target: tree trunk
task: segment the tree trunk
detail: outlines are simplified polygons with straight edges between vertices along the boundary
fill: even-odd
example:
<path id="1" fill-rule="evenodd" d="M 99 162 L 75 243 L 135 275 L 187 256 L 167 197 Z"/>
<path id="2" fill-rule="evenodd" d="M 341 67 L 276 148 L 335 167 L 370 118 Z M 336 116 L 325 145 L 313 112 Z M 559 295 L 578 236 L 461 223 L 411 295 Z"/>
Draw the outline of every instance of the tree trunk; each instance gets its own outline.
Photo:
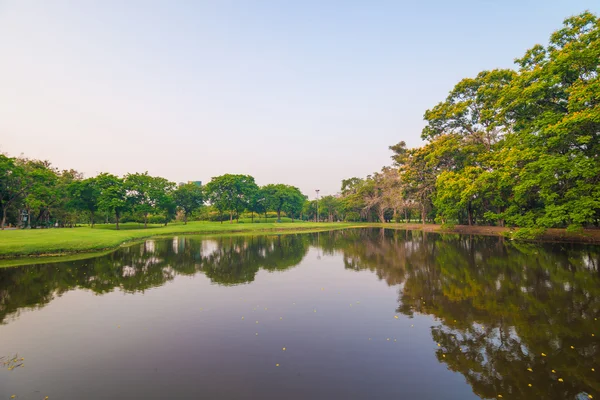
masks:
<path id="1" fill-rule="evenodd" d="M 421 213 L 422 223 L 424 226 L 425 222 L 426 214 L 425 210 L 425 206 L 424 203 L 421 207 Z"/>
<path id="2" fill-rule="evenodd" d="M 4 230 L 5 226 L 7 211 L 7 207 L 5 207 L 4 209 L 3 207 L 3 212 L 2 219 L 0 223 L 0 226 L 1 230 Z"/>
<path id="3" fill-rule="evenodd" d="M 234 212 L 230 211 L 230 224 L 234 223 L 233 222 L 233 213 Z"/>
<path id="4" fill-rule="evenodd" d="M 254 219 L 254 214 L 252 210 L 251 212 L 251 223 L 253 223 Z"/>
<path id="5" fill-rule="evenodd" d="M 121 229 L 119 227 L 119 213 L 117 212 L 115 212 L 116 222 L 116 230 L 117 230 Z"/>
<path id="6" fill-rule="evenodd" d="M 472 209 L 471 204 L 469 201 L 467 209 L 468 217 L 468 225 L 471 226 L 472 224 Z"/>
<path id="7" fill-rule="evenodd" d="M 378 216 L 381 223 L 385 223 L 385 210 L 381 210 L 378 212 Z"/>
<path id="8" fill-rule="evenodd" d="M 91 225 L 92 229 L 94 226 L 95 220 L 94 222 L 95 216 L 95 215 L 93 211 L 91 213 Z"/>
<path id="9" fill-rule="evenodd" d="M 146 230 L 147 226 L 147 217 L 148 213 L 144 213 L 144 227 Z"/>
<path id="10" fill-rule="evenodd" d="M 277 211 L 277 222 L 281 222 L 281 216 L 280 218 L 281 211 L 279 208 Z"/>
<path id="11" fill-rule="evenodd" d="M 407 223 L 409 222 L 408 217 L 408 213 L 406 209 L 404 210 L 405 218 L 405 222 Z"/>
<path id="12" fill-rule="evenodd" d="M 187 225 L 187 213 L 184 212 L 184 225 Z"/>

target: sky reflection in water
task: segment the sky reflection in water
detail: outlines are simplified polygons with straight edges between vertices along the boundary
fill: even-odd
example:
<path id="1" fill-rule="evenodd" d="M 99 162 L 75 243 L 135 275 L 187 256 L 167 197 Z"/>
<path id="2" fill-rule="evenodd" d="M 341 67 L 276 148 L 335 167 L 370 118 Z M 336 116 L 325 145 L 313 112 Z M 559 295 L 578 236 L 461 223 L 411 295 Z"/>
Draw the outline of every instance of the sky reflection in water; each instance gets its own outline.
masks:
<path id="1" fill-rule="evenodd" d="M 374 398 L 429 399 L 569 399 L 600 398 L 600 321 L 600 248 L 596 246 L 553 244 L 517 244 L 497 238 L 431 234 L 374 229 L 277 236 L 185 237 L 147 241 L 95 259 L 0 269 L 0 399 L 16 395 L 18 399 L 200 398 L 370 399 Z"/>

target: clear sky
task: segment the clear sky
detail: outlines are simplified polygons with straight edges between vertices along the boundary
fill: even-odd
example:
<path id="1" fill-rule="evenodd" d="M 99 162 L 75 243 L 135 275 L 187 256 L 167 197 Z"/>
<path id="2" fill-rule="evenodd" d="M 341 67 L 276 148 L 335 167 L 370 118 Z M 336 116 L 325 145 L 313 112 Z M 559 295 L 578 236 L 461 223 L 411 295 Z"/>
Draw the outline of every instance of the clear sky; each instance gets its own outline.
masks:
<path id="1" fill-rule="evenodd" d="M 419 146 L 423 112 L 438 103 L 459 80 L 485 69 L 513 67 L 512 60 L 537 43 L 545 44 L 552 31 L 560 28 L 563 18 L 587 10 L 600 12 L 599 0 L 345 1 L 312 0 L 292 1 L 237 0 L 187 1 L 114 0 L 48 1 L 0 0 L 0 152 L 48 160 L 61 169 L 74 168 L 91 177 L 99 172 L 123 173 L 147 171 L 174 181 L 203 180 L 225 173 L 253 174 L 258 184 L 283 183 L 295 185 L 312 198 L 317 187 L 323 195 L 337 193 L 342 178 L 367 175 L 390 163 L 388 146 L 404 139 L 410 147 Z"/>

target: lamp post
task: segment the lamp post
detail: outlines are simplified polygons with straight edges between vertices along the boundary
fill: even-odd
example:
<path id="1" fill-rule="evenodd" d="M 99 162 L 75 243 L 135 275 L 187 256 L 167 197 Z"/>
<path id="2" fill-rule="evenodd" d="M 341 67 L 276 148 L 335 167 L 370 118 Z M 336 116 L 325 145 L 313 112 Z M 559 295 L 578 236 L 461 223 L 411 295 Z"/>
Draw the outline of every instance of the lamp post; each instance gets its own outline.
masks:
<path id="1" fill-rule="evenodd" d="M 319 189 L 317 189 L 315 190 L 316 194 L 316 221 L 318 224 L 319 220 L 319 209 L 318 205 L 319 197 Z"/>

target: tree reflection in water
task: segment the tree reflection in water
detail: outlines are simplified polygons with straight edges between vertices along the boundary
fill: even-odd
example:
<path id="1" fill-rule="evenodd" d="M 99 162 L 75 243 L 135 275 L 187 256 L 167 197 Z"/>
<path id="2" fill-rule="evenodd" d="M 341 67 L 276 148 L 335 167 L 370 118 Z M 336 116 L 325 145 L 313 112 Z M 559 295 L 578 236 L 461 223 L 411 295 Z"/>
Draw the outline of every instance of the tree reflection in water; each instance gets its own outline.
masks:
<path id="1" fill-rule="evenodd" d="M 215 284 L 230 285 L 252 282 L 259 270 L 282 271 L 300 264 L 311 246 L 318 247 L 323 255 L 340 254 L 347 270 L 370 270 L 389 285 L 399 285 L 398 312 L 411 316 L 417 313 L 433 316 L 437 322 L 431 329 L 432 339 L 439 344 L 436 354 L 439 362 L 464 375 L 476 394 L 483 398 L 495 398 L 499 394 L 511 399 L 553 399 L 600 398 L 600 269 L 600 250 L 599 246 L 558 244 L 519 244 L 492 237 L 447 235 L 378 229 L 355 229 L 322 233 L 273 236 L 236 236 L 205 239 L 192 237 L 155 240 L 120 249 L 108 255 L 86 260 L 0 269 L 0 321 L 6 322 L 22 309 L 41 307 L 67 291 L 80 287 L 101 294 L 118 289 L 127 292 L 137 292 L 163 285 L 178 275 L 194 275 L 202 272 Z"/>

